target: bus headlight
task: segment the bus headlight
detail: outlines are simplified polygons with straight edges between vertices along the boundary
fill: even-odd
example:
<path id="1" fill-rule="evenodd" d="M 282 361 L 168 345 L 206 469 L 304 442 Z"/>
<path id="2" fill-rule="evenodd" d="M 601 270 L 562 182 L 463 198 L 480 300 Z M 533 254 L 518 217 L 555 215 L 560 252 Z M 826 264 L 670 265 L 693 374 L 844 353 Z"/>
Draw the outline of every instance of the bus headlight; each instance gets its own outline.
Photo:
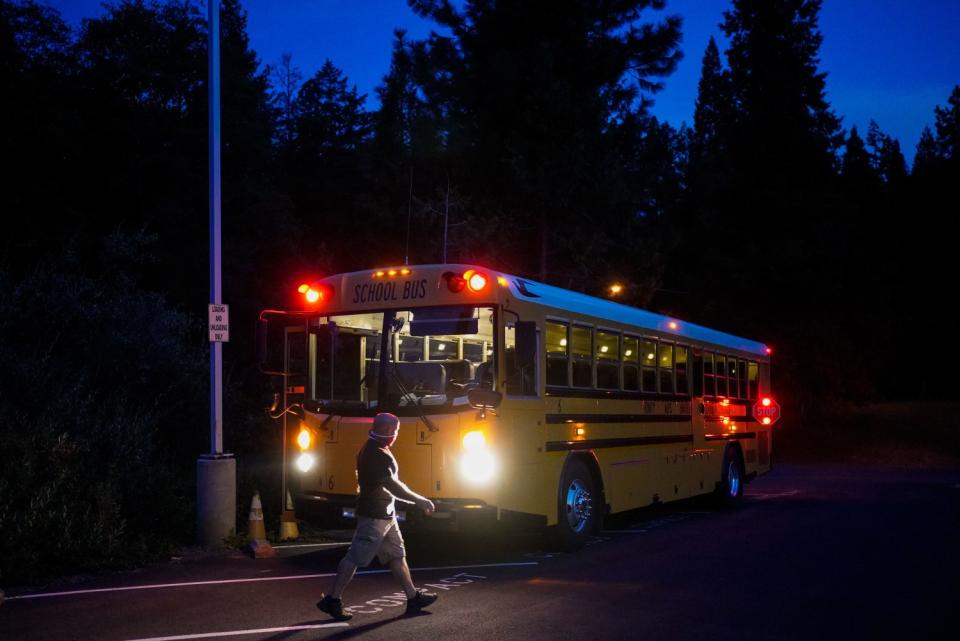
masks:
<path id="1" fill-rule="evenodd" d="M 487 449 L 485 436 L 482 431 L 471 431 L 464 435 L 462 442 L 464 451 L 460 461 L 461 472 L 468 481 L 479 483 L 486 482 L 492 478 L 496 470 L 496 462 L 491 452 Z"/>
<path id="2" fill-rule="evenodd" d="M 296 461 L 296 467 L 302 472 L 308 472 L 312 468 L 315 463 L 315 457 L 310 452 L 302 452 Z"/>
<path id="3" fill-rule="evenodd" d="M 471 431 L 464 435 L 462 440 L 463 448 L 468 451 L 476 451 L 484 449 L 486 444 L 485 436 L 482 431 Z"/>
<path id="4" fill-rule="evenodd" d="M 298 445 L 302 451 L 310 448 L 312 440 L 312 436 L 309 430 L 302 428 L 299 433 L 296 440 Z"/>

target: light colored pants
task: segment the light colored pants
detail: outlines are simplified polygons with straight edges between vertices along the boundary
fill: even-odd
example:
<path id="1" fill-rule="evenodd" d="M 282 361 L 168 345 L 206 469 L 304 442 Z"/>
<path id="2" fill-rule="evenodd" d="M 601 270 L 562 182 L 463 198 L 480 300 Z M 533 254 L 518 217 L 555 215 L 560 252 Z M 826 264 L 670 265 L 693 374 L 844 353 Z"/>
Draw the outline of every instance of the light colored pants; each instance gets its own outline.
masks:
<path id="1" fill-rule="evenodd" d="M 356 529 L 349 549 L 345 557 L 359 567 L 366 567 L 376 555 L 382 564 L 386 565 L 393 560 L 405 557 L 405 547 L 396 518 L 386 519 L 377 519 L 358 515 Z"/>

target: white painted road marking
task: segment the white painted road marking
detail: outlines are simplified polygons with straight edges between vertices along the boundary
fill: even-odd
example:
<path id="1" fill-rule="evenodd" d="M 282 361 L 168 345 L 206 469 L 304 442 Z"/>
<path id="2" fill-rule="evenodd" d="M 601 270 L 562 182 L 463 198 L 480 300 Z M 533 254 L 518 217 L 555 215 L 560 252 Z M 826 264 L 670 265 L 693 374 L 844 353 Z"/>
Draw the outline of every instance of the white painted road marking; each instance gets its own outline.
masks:
<path id="1" fill-rule="evenodd" d="M 361 604 L 345 607 L 344 611 L 356 614 L 372 614 L 380 612 L 385 608 L 390 607 L 406 606 L 408 597 L 401 591 L 368 600 Z M 448 591 L 455 587 L 464 586 L 479 580 L 485 580 L 487 576 L 463 573 L 459 573 L 447 578 L 442 578 L 433 583 L 422 584 L 426 587 Z"/>
<path id="2" fill-rule="evenodd" d="M 750 492 L 746 493 L 746 498 L 754 500 L 766 500 L 791 496 L 799 494 L 799 490 L 794 489 L 792 490 L 788 490 L 776 492 L 755 492 L 757 493 Z"/>
<path id="3" fill-rule="evenodd" d="M 235 636 L 281 632 L 332 628 L 349 627 L 349 624 L 342 622 L 332 622 L 334 623 L 314 624 L 256 629 L 238 630 L 170 636 L 144 638 L 129 640 L 130 641 L 181 641 L 193 639 L 199 639 L 220 637 Z"/>
<path id="4" fill-rule="evenodd" d="M 336 572 L 311 574 L 219 580 L 140 585 L 118 587 L 29 594 L 6 597 L 6 601 L 77 595 L 112 592 L 197 586 L 269 581 L 294 580 L 333 577 Z M 411 568 L 411 572 L 416 572 L 459 569 L 470 569 L 496 567 L 514 567 L 538 565 L 538 562 L 521 562 L 428 567 Z M 357 571 L 357 575 L 387 574 L 391 572 L 388 568 L 381 570 L 369 570 Z"/>
<path id="5" fill-rule="evenodd" d="M 281 545 L 277 545 L 271 546 L 275 549 L 290 549 L 295 548 L 318 547 L 345 547 L 350 545 L 350 542 L 330 542 L 326 543 L 299 544 Z"/>

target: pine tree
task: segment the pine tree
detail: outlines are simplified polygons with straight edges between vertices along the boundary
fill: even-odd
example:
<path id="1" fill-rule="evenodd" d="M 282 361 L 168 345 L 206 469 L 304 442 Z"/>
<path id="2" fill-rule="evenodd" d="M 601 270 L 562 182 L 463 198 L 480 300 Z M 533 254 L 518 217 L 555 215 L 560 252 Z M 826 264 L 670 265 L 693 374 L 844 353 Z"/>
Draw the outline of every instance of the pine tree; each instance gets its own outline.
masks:
<path id="1" fill-rule="evenodd" d="M 941 159 L 937 143 L 929 126 L 925 126 L 922 132 L 916 148 L 912 173 L 915 176 L 923 174 L 933 169 Z"/>
<path id="2" fill-rule="evenodd" d="M 457 174 L 453 181 L 470 183 L 466 190 L 489 224 L 510 224 L 520 230 L 511 247 L 498 247 L 504 268 L 545 278 L 551 274 L 561 284 L 581 283 L 581 267 L 603 263 L 604 255 L 590 248 L 606 246 L 600 237 L 621 226 L 624 217 L 636 215 L 636 209 L 618 186 L 624 173 L 615 166 L 618 125 L 645 111 L 649 98 L 661 87 L 660 79 L 672 72 L 679 58 L 680 18 L 671 17 L 649 22 L 646 9 L 661 9 L 664 4 L 655 0 L 566 1 L 554 4 L 468 0 L 462 10 L 443 0 L 413 0 L 413 9 L 451 32 L 450 38 L 435 35 L 412 51 L 426 61 L 417 82 L 443 129 L 443 138 Z"/>
<path id="3" fill-rule="evenodd" d="M 828 105 L 825 94 L 825 73 L 818 71 L 818 52 L 823 39 L 817 27 L 821 0 L 734 0 L 733 9 L 725 12 L 721 27 L 731 43 L 727 53 L 733 89 L 732 101 L 738 113 L 737 141 L 741 143 L 741 160 L 750 161 L 751 169 L 767 174 L 776 172 L 781 180 L 789 178 L 788 173 L 818 171 L 826 176 L 832 169 L 834 151 L 842 140 L 839 121 Z"/>
<path id="4" fill-rule="evenodd" d="M 867 144 L 871 149 L 871 164 L 882 179 L 887 183 L 903 182 L 907 175 L 906 162 L 897 140 L 882 132 L 876 122 L 871 120 L 868 127 Z"/>
<path id="5" fill-rule="evenodd" d="M 935 111 L 936 140 L 939 154 L 943 159 L 960 161 L 960 85 L 956 85 L 948 99 L 946 107 L 936 106 Z"/>
<path id="6" fill-rule="evenodd" d="M 691 153 L 697 158 L 715 157 L 720 154 L 722 145 L 721 136 L 725 128 L 729 130 L 729 121 L 731 117 L 729 74 L 723 69 L 718 48 L 711 35 L 703 57 L 694 114 L 693 143 Z"/>
<path id="7" fill-rule="evenodd" d="M 871 180 L 877 177 L 875 172 L 870 153 L 867 151 L 865 143 L 858 133 L 857 127 L 853 126 L 848 135 L 841 163 L 841 174 L 846 181 L 858 183 Z"/>
<path id="8" fill-rule="evenodd" d="M 368 118 L 363 109 L 366 96 L 358 94 L 355 86 L 348 89 L 348 81 L 341 71 L 328 58 L 314 76 L 303 84 L 296 98 L 296 118 L 297 148 L 302 159 L 310 158 L 320 160 L 333 156 L 355 153 L 368 134 Z"/>
<path id="9" fill-rule="evenodd" d="M 269 69 L 273 88 L 272 103 L 277 112 L 275 138 L 279 147 L 289 149 L 292 145 L 296 134 L 295 129 L 296 112 L 295 105 L 296 95 L 302 83 L 302 74 L 299 68 L 292 64 L 292 54 L 285 52 L 276 66 Z"/>

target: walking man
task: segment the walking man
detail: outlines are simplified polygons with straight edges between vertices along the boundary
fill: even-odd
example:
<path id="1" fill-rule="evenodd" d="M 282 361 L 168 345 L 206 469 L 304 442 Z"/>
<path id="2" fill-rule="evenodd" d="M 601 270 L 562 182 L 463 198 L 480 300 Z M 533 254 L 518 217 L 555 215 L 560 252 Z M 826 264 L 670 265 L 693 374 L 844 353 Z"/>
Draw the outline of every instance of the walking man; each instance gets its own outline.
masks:
<path id="1" fill-rule="evenodd" d="M 331 593 L 322 597 L 316 605 L 320 610 L 329 614 L 337 621 L 349 620 L 353 616 L 344 612 L 341 595 L 359 567 L 366 567 L 376 555 L 382 564 L 388 565 L 394 578 L 400 583 L 408 599 L 406 613 L 413 614 L 437 600 L 438 595 L 415 589 L 406 559 L 404 543 L 399 528 L 395 512 L 395 499 L 414 504 L 428 515 L 434 511 L 434 504 L 428 499 L 415 493 L 398 479 L 398 463 L 389 449 L 396 441 L 399 430 L 399 417 L 389 413 L 378 413 L 375 418 L 367 441 L 357 456 L 357 473 L 359 485 L 359 495 L 356 511 L 357 525 L 350 547 L 340 563 Z"/>

